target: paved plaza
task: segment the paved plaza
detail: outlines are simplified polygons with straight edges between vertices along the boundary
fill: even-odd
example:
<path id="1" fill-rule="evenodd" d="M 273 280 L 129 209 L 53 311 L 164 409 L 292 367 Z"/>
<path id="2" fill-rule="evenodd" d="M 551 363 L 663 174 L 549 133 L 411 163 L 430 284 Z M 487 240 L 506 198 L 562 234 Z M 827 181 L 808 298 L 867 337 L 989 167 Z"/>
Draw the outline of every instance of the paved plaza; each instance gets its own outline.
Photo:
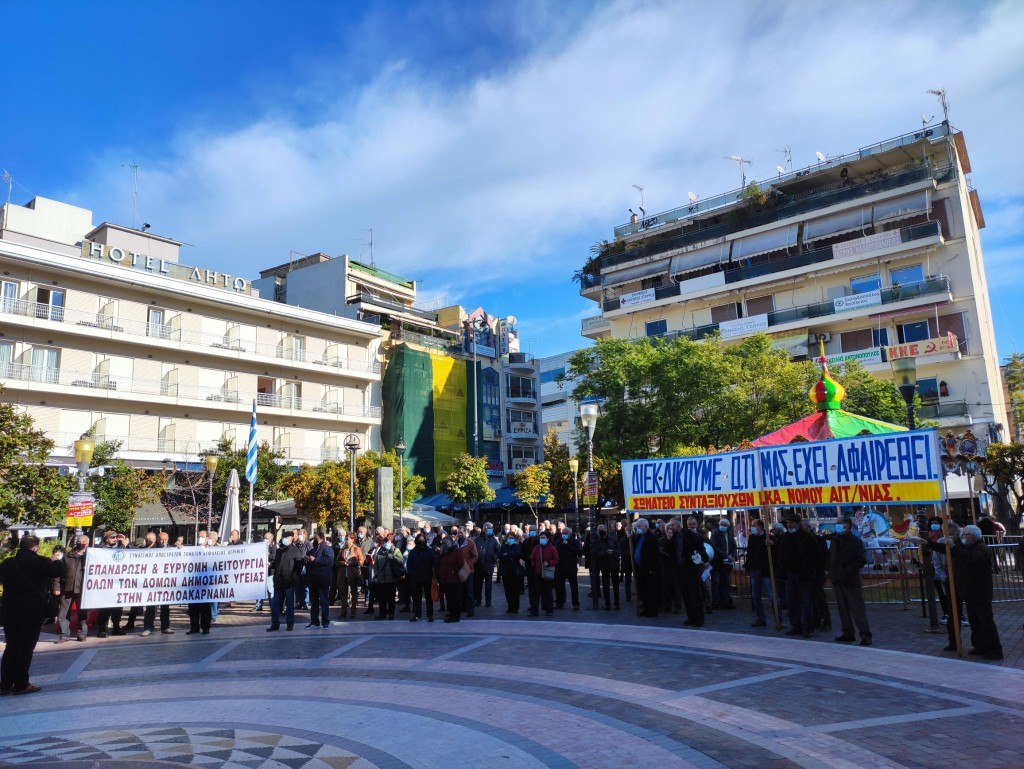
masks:
<path id="1" fill-rule="evenodd" d="M 325 630 L 305 630 L 306 614 L 293 632 L 265 633 L 267 614 L 252 614 L 247 604 L 225 609 L 209 635 L 186 636 L 183 614 L 174 612 L 175 635 L 129 636 L 56 645 L 44 634 L 32 667 L 41 694 L 0 698 L 0 766 L 97 768 L 181 765 L 256 769 L 517 767 L 658 767 L 993 767 L 1018 767 L 1024 743 L 1024 671 L 1012 667 L 881 648 L 848 647 L 825 640 L 794 640 L 777 634 L 683 629 L 675 615 L 642 624 L 627 612 L 560 611 L 554 621 L 507 617 L 497 606 L 459 624 L 371 620 L 363 614 Z M 748 612 L 715 613 L 710 622 L 728 629 L 750 624 Z M 924 650 L 944 640 L 915 631 Z M 880 624 L 876 639 L 889 632 Z"/>

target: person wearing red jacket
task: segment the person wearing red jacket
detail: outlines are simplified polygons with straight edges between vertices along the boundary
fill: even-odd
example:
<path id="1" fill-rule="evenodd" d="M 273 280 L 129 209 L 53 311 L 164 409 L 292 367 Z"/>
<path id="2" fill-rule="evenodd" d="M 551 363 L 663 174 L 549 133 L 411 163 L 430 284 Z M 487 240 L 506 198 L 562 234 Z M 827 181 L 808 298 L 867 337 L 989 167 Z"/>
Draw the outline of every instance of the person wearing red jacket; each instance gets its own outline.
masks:
<path id="1" fill-rule="evenodd" d="M 540 602 L 546 616 L 553 616 L 553 592 L 558 561 L 558 551 L 550 541 L 550 535 L 546 531 L 540 533 L 537 546 L 533 548 L 530 556 L 532 569 L 537 578 L 540 596 Z M 532 609 L 529 616 L 538 616 L 538 610 Z M 545 577 L 545 568 L 550 577 Z"/>

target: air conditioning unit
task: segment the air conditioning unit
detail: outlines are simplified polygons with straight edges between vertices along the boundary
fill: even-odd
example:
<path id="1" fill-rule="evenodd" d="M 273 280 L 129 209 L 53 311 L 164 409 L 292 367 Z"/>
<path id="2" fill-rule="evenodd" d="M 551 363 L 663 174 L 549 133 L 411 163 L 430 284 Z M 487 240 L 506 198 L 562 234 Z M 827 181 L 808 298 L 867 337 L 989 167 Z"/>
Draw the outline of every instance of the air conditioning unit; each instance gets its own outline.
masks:
<path id="1" fill-rule="evenodd" d="M 812 346 L 816 345 L 821 341 L 827 343 L 831 341 L 831 333 L 815 334 L 811 333 L 808 337 L 808 346 Z"/>

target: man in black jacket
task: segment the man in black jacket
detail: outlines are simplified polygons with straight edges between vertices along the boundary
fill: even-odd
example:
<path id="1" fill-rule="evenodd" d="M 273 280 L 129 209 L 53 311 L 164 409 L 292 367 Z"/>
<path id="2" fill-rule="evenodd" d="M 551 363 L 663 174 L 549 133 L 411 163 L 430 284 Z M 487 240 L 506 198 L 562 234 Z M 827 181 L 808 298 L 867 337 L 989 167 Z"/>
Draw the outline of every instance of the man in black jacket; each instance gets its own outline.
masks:
<path id="1" fill-rule="evenodd" d="M 820 568 L 821 560 L 817 542 L 814 535 L 803 529 L 801 516 L 796 513 L 789 513 L 786 517 L 786 533 L 781 544 L 779 566 L 786 580 L 787 607 L 791 626 L 785 635 L 801 635 L 809 639 L 813 634 L 814 625 L 813 616 L 813 582 Z"/>
<path id="2" fill-rule="evenodd" d="M 834 639 L 839 642 L 849 643 L 855 640 L 854 625 L 860 633 L 860 646 L 871 646 L 872 636 L 867 618 L 861 583 L 860 571 L 867 563 L 865 547 L 859 537 L 852 533 L 853 517 L 844 515 L 838 518 L 836 524 L 836 534 L 832 539 L 829 554 L 829 578 L 831 578 L 843 633 Z"/>
<path id="3" fill-rule="evenodd" d="M 564 527 L 559 534 L 554 535 L 554 544 L 558 553 L 558 563 L 556 567 L 555 594 L 557 608 L 563 608 L 566 600 L 566 580 L 569 584 L 571 601 L 574 610 L 580 610 L 578 579 L 578 559 L 582 550 L 582 544 L 574 537 L 571 528 Z"/>
<path id="4" fill-rule="evenodd" d="M 38 692 L 41 688 L 30 684 L 29 674 L 33 653 L 39 637 L 43 620 L 46 589 L 49 580 L 64 577 L 64 567 L 59 553 L 49 559 L 38 555 L 40 540 L 33 536 L 26 536 L 21 539 L 18 552 L 0 564 L 0 583 L 3 587 L 5 648 L 0 665 L 0 694 L 28 694 Z"/>
<path id="5" fill-rule="evenodd" d="M 305 556 L 307 574 L 310 593 L 310 622 L 306 629 L 315 629 L 326 628 L 330 627 L 329 610 L 329 593 L 335 557 L 333 549 L 322 531 L 318 531 L 315 536 L 315 548 Z"/>
<path id="6" fill-rule="evenodd" d="M 657 537 L 649 531 L 649 522 L 645 519 L 641 518 L 633 524 L 634 538 L 631 544 L 638 586 L 638 598 L 642 603 L 642 617 L 657 617 L 660 604 L 660 561 Z"/>
<path id="7" fill-rule="evenodd" d="M 273 575 L 275 592 L 271 608 L 271 624 L 267 632 L 279 631 L 282 611 L 284 611 L 288 631 L 294 630 L 296 588 L 302 580 L 301 569 L 304 559 L 304 549 L 294 541 L 297 533 L 293 531 L 291 535 L 282 538 L 280 547 L 276 556 Z"/>
<path id="8" fill-rule="evenodd" d="M 726 518 L 721 518 L 718 527 L 710 534 L 710 543 L 715 552 L 712 561 L 711 589 L 712 593 L 712 608 L 730 609 L 734 608 L 731 590 L 732 573 L 738 550 L 736 541 L 731 529 L 730 521 Z"/>
<path id="9" fill-rule="evenodd" d="M 767 592 L 768 601 L 772 601 L 771 569 L 770 565 L 766 534 L 763 522 L 758 519 L 753 519 L 750 523 L 745 563 L 745 567 L 750 581 L 752 604 L 756 617 L 751 626 L 767 626 L 766 615 L 762 599 L 763 592 Z"/>
<path id="10" fill-rule="evenodd" d="M 971 630 L 971 648 L 969 654 L 995 661 L 1003 659 L 1003 651 L 992 611 L 993 589 L 991 553 L 984 541 L 981 529 L 973 524 L 961 528 L 959 537 L 951 542 L 951 552 L 954 582 L 958 600 L 964 601 Z M 945 552 L 945 544 L 914 538 L 918 544 L 936 551 Z M 956 648 L 950 632 L 951 640 L 946 650 L 951 651 Z M 950 627 L 953 620 L 951 615 L 948 621 Z"/>
<path id="11" fill-rule="evenodd" d="M 600 524 L 597 529 L 598 535 L 595 548 L 592 554 L 597 569 L 598 581 L 601 586 L 601 593 L 604 597 L 605 610 L 610 612 L 613 598 L 616 611 L 620 608 L 619 573 L 620 549 L 617 537 L 609 538 L 606 524 Z M 583 547 L 588 550 L 592 541 L 588 538 Z"/>
<path id="12" fill-rule="evenodd" d="M 676 562 L 679 573 L 681 594 L 687 618 L 683 624 L 689 626 L 700 627 L 704 625 L 705 617 L 702 582 L 702 576 L 709 559 L 703 540 L 698 531 L 696 518 L 687 518 L 686 526 L 682 528 L 677 518 L 670 521 L 669 526 L 677 529 L 673 539 L 676 544 Z"/>

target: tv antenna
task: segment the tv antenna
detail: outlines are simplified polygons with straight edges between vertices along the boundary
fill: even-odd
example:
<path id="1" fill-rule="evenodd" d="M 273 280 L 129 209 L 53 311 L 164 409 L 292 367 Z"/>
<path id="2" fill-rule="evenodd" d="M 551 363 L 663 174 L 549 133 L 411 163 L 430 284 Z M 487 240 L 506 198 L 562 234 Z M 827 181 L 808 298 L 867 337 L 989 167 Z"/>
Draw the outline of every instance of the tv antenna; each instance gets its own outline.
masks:
<path id="1" fill-rule="evenodd" d="M 11 200 L 13 183 L 13 176 L 5 169 L 1 177 L 3 181 L 7 183 L 8 187 L 8 193 L 6 202 L 9 206 Z"/>
<path id="2" fill-rule="evenodd" d="M 928 93 L 937 96 L 939 99 L 943 112 L 944 123 L 948 126 L 949 125 L 948 118 L 948 105 L 946 101 L 946 92 L 944 88 L 940 88 L 938 89 L 931 89 L 926 92 Z"/>
<path id="3" fill-rule="evenodd" d="M 792 169 L 792 148 L 788 145 L 781 149 L 777 149 L 776 151 L 784 155 L 784 164 L 785 168 L 791 171 Z"/>
<path id="4" fill-rule="evenodd" d="M 127 164 L 122 164 L 122 168 L 129 168 L 133 174 L 133 186 L 132 209 L 132 224 L 133 228 L 137 228 L 139 220 L 137 208 L 138 192 L 138 173 L 139 167 L 137 163 L 133 162 Z"/>
<path id="5" fill-rule="evenodd" d="M 925 129 L 930 122 L 934 119 L 934 115 L 932 116 L 928 116 L 921 114 L 922 129 Z"/>
<path id="6" fill-rule="evenodd" d="M 646 217 L 646 210 L 644 206 L 644 188 L 642 185 L 638 185 L 634 184 L 633 187 L 639 192 L 640 196 L 640 204 L 639 209 L 641 213 L 641 217 L 644 218 Z"/>
<path id="7" fill-rule="evenodd" d="M 752 165 L 752 160 L 745 159 L 737 155 L 733 155 L 729 156 L 725 156 L 724 159 L 736 162 L 739 167 L 741 174 L 741 184 L 740 189 L 742 190 L 746 188 L 745 166 L 748 165 Z"/>
<path id="8" fill-rule="evenodd" d="M 369 239 L 367 243 L 360 243 L 359 246 L 368 246 L 369 250 L 369 261 L 371 267 L 376 268 L 375 260 L 373 250 L 373 229 L 369 227 L 367 231 L 369 234 Z"/>

